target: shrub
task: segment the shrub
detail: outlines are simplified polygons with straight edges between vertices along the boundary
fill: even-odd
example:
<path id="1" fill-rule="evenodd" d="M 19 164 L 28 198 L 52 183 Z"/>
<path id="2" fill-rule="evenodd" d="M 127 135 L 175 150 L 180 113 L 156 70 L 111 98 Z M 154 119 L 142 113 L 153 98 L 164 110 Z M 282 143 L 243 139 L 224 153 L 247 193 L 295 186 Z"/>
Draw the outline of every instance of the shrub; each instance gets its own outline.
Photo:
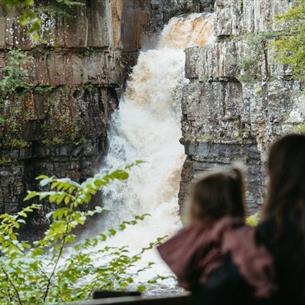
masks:
<path id="1" fill-rule="evenodd" d="M 92 198 L 99 190 L 115 180 L 123 181 L 128 179 L 128 170 L 140 162 L 136 163 L 104 175 L 99 174 L 81 184 L 68 179 L 58 179 L 54 177 L 41 176 L 37 178 L 42 188 L 49 188 L 45 191 L 30 191 L 25 199 L 27 201 L 38 199 L 40 201 L 46 200 L 57 207 L 46 216 L 50 218 L 50 226 L 41 239 L 31 243 L 19 240 L 18 231 L 26 221 L 28 215 L 41 207 L 35 203 L 24 208 L 15 215 L 4 214 L 0 215 L 0 296 L 1 304 L 12 305 L 34 305 L 60 302 L 61 303 L 87 299 L 95 289 L 119 289 L 123 290 L 133 283 L 132 267 L 135 273 L 142 272 L 151 266 L 150 264 L 137 270 L 136 266 L 144 252 L 152 248 L 162 240 L 156 240 L 136 254 L 130 254 L 127 246 L 115 247 L 107 246 L 105 241 L 119 231 L 136 224 L 148 215 L 137 216 L 130 221 L 124 221 L 117 229 L 113 228 L 94 237 L 79 241 L 76 240 L 75 229 L 79 226 L 85 224 L 87 218 L 104 211 L 101 207 L 97 207 L 93 210 L 84 211 L 84 207 L 90 202 Z M 143 290 L 145 286 L 138 286 L 138 290 Z"/>

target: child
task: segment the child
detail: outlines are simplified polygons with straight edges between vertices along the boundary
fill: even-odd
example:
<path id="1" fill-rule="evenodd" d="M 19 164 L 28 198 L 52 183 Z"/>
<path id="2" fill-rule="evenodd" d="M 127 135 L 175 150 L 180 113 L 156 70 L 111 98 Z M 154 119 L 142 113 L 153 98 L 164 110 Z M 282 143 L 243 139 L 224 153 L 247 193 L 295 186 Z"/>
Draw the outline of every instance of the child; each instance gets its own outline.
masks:
<path id="1" fill-rule="evenodd" d="M 268 253 L 263 249 L 257 248 L 254 241 L 254 230 L 244 226 L 246 214 L 245 199 L 244 178 L 240 169 L 234 167 L 221 171 L 210 171 L 194 183 L 188 212 L 190 225 L 180 231 L 172 238 L 158 248 L 160 255 L 176 275 L 180 286 L 193 292 L 204 286 L 212 272 L 222 265 L 226 256 L 231 255 L 242 275 L 249 280 L 249 284 L 255 287 L 255 294 L 260 295 L 269 294 L 273 287 L 265 270 L 269 272 L 272 267 L 272 261 Z M 253 269 L 252 262 L 259 258 L 258 264 Z"/>

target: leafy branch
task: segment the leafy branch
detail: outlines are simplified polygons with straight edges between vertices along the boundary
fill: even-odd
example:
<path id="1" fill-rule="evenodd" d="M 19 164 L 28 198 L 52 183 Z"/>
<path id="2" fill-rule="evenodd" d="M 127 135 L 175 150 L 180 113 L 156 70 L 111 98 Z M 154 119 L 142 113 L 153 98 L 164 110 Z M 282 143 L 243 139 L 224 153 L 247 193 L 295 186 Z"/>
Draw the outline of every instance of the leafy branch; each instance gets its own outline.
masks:
<path id="1" fill-rule="evenodd" d="M 50 303 L 78 301 L 89 298 L 94 289 L 125 289 L 134 283 L 133 275 L 149 269 L 154 263 L 150 263 L 140 268 L 136 266 L 144 253 L 152 249 L 161 242 L 163 238 L 156 239 L 136 254 L 131 254 L 127 246 L 111 247 L 107 244 L 107 240 L 122 231 L 143 221 L 148 215 L 139 215 L 130 220 L 123 221 L 117 228 L 111 228 L 93 237 L 77 241 L 75 233 L 76 228 L 86 223 L 87 219 L 104 211 L 101 207 L 89 210 L 84 209 L 96 193 L 113 181 L 124 181 L 128 179 L 130 170 L 142 162 L 138 161 L 125 167 L 105 174 L 98 174 L 82 183 L 78 183 L 70 179 L 59 179 L 55 177 L 41 176 L 37 178 L 43 191 L 29 191 L 25 199 L 26 202 L 32 200 L 51 203 L 57 207 L 47 215 L 51 222 L 43 237 L 31 243 L 19 240 L 18 232 L 30 214 L 42 207 L 35 203 L 23 209 L 15 215 L 4 214 L 0 215 L 0 291 L 1 299 L 8 305 L 38 305 Z M 146 287 L 139 284 L 138 289 L 142 291 Z M 159 279 L 153 278 L 151 283 Z"/>

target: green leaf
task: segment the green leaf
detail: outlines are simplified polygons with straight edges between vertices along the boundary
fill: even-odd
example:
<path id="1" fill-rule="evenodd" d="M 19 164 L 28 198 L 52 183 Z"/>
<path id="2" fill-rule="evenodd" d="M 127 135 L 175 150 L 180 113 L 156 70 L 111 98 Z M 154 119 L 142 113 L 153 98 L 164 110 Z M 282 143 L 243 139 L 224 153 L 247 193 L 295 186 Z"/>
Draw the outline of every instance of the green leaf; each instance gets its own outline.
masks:
<path id="1" fill-rule="evenodd" d="M 28 191 L 28 193 L 26 197 L 25 196 L 24 201 L 28 201 L 40 195 L 39 194 L 39 193 L 32 191 Z"/>
<path id="2" fill-rule="evenodd" d="M 121 170 L 116 170 L 118 171 L 115 171 L 112 173 L 111 174 L 112 177 L 116 179 L 121 180 L 123 181 L 128 179 L 129 178 L 129 174 L 125 171 Z"/>
<path id="3" fill-rule="evenodd" d="M 45 175 L 41 175 L 37 177 L 36 180 L 40 180 L 49 179 L 49 177 Z"/>
<path id="4" fill-rule="evenodd" d="M 112 229 L 109 229 L 109 232 L 111 236 L 113 236 L 117 234 L 117 232 L 114 228 L 110 228 Z"/>
<path id="5" fill-rule="evenodd" d="M 144 285 L 139 285 L 137 288 L 138 291 L 142 293 L 145 292 L 146 288 L 146 286 Z"/>

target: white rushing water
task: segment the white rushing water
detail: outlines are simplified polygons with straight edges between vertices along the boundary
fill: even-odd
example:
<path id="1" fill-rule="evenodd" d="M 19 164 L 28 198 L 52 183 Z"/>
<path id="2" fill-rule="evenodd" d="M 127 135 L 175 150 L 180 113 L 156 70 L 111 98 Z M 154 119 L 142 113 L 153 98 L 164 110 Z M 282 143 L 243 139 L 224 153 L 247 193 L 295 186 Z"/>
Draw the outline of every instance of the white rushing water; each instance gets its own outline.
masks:
<path id="1" fill-rule="evenodd" d="M 125 183 L 114 183 L 105 191 L 104 206 L 110 210 L 102 219 L 98 230 L 114 226 L 137 215 L 148 213 L 152 215 L 137 225 L 117 234 L 111 241 L 111 245 L 129 245 L 131 251 L 137 252 L 159 237 L 172 234 L 181 226 L 178 211 L 178 193 L 182 166 L 185 159 L 184 148 L 179 142 L 181 135 L 181 102 L 182 88 L 187 82 L 184 76 L 185 56 L 184 49 L 193 46 L 203 46 L 213 40 L 212 18 L 198 14 L 192 14 L 185 17 L 174 17 L 161 33 L 158 45 L 155 49 L 141 52 L 136 65 L 127 84 L 127 89 L 120 103 L 119 109 L 113 114 L 109 138 L 109 151 L 101 171 L 115 169 L 139 159 L 146 162 L 131 171 L 129 180 Z M 164 274 L 166 267 L 159 261 L 156 252 L 152 251 L 145 256 L 144 261 L 153 261 L 158 262 L 153 273 Z"/>

